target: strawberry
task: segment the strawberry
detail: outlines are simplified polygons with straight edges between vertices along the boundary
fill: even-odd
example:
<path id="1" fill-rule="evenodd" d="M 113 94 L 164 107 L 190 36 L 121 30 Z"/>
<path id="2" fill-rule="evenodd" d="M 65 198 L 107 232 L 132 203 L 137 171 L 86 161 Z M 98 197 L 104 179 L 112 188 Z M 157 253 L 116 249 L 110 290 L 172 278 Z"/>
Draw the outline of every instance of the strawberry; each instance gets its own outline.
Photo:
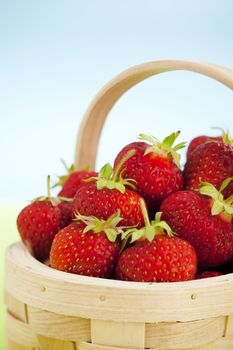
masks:
<path id="1" fill-rule="evenodd" d="M 58 197 L 59 200 L 60 198 L 60 203 L 57 205 L 61 212 L 61 226 L 62 228 L 69 225 L 72 222 L 73 218 L 73 209 L 72 202 L 67 199 L 64 197 Z"/>
<path id="2" fill-rule="evenodd" d="M 78 189 L 82 186 L 86 184 L 84 180 L 88 178 L 97 176 L 98 174 L 99 173 L 92 171 L 84 170 L 76 171 L 74 165 L 73 166 L 72 164 L 70 168 L 68 168 L 64 161 L 63 163 L 67 171 L 67 175 L 59 176 L 59 182 L 55 184 L 54 188 L 55 187 L 60 185 L 62 188 L 58 194 L 59 197 L 72 198 L 74 197 Z"/>
<path id="3" fill-rule="evenodd" d="M 222 141 L 218 141 L 214 140 L 204 143 L 196 148 L 195 152 L 193 152 L 186 162 L 184 170 L 185 189 L 197 191 L 201 186 L 201 182 L 207 182 L 212 184 L 219 189 L 221 185 L 225 178 L 233 176 L 233 142 L 227 133 Z M 224 192 L 224 196 L 230 196 L 233 192 L 233 181 L 227 188 Z"/>
<path id="4" fill-rule="evenodd" d="M 174 236 L 174 233 L 165 221 L 160 221 L 161 213 L 157 212 L 155 218 L 155 220 L 150 223 L 143 201 L 141 199 L 141 204 L 146 226 L 138 230 L 139 229 L 132 229 L 124 233 L 123 237 L 129 235 L 131 236 L 131 243 L 136 242 L 136 244 L 124 250 L 119 258 L 116 271 L 117 278 L 122 280 L 142 282 L 164 282 L 187 281 L 195 278 L 197 266 L 197 259 L 195 251 L 189 243 L 182 239 Z"/>
<path id="5" fill-rule="evenodd" d="M 200 279 L 207 278 L 215 277 L 223 275 L 222 273 L 215 271 L 207 271 L 196 275 L 196 279 Z"/>
<path id="6" fill-rule="evenodd" d="M 59 270 L 76 274 L 104 278 L 109 278 L 114 275 L 115 267 L 119 253 L 120 247 L 118 242 L 116 239 L 118 234 L 122 232 L 121 228 L 117 226 L 122 219 L 119 212 L 109 217 L 107 221 L 101 220 L 94 217 L 89 217 L 78 215 L 76 217 L 76 221 L 59 231 L 55 237 L 51 248 L 50 259 L 51 267 Z"/>
<path id="7" fill-rule="evenodd" d="M 60 207 L 61 201 L 57 198 L 52 198 L 50 192 L 50 187 L 49 183 L 50 179 L 48 176 L 48 197 L 40 197 L 24 208 L 19 214 L 17 218 L 17 227 L 20 235 L 24 243 L 32 254 L 34 255 L 37 260 L 43 261 L 47 259 L 49 255 L 50 248 L 55 235 L 64 225 L 67 221 L 65 222 L 64 214 Z"/>
<path id="8" fill-rule="evenodd" d="M 105 220 L 119 209 L 120 209 L 122 219 L 122 224 L 126 226 L 136 226 L 140 227 L 144 224 L 139 201 L 141 197 L 134 191 L 126 188 L 126 186 L 134 186 L 129 179 L 122 179 L 120 175 L 119 176 L 122 166 L 127 158 L 133 155 L 135 150 L 131 150 L 122 159 L 112 175 L 113 170 L 110 164 L 107 164 L 101 169 L 96 183 L 91 183 L 81 187 L 76 194 L 73 201 L 73 213 L 78 212 L 83 215 L 90 216 L 94 216 Z"/>
<path id="9" fill-rule="evenodd" d="M 203 269 L 211 267 L 216 267 L 230 260 L 233 255 L 233 232 L 232 223 L 233 205 L 232 207 L 233 197 L 224 200 L 222 193 L 232 179 L 230 178 L 224 181 L 220 188 L 220 193 L 212 184 L 204 183 L 200 190 L 200 194 L 192 191 L 179 191 L 168 196 L 163 202 L 160 209 L 163 212 L 162 217 L 180 237 L 188 241 L 195 249 L 197 254 L 199 267 Z"/>
<path id="10" fill-rule="evenodd" d="M 129 144 L 122 149 L 117 156 L 114 163 L 114 169 L 118 165 L 125 153 L 132 149 L 136 150 L 136 154 L 125 162 L 124 167 L 121 174 L 123 178 L 131 178 L 135 180 L 138 193 L 144 197 L 149 205 L 153 207 L 159 203 L 171 193 L 182 189 L 183 183 L 182 171 L 179 168 L 180 155 L 176 152 L 180 149 L 184 147 L 185 143 L 183 142 L 172 148 L 173 145 L 180 132 L 178 131 L 165 138 L 162 142 L 158 141 L 155 137 L 142 134 L 139 135 L 140 140 L 144 140 L 150 142 L 150 144 L 146 142 L 136 142 Z"/>
<path id="11" fill-rule="evenodd" d="M 187 150 L 187 159 L 191 158 L 190 157 L 197 148 L 201 145 L 207 142 L 208 141 L 214 140 L 218 141 L 222 141 L 222 137 L 220 136 L 215 137 L 207 136 L 201 135 L 203 136 L 199 136 L 193 139 L 190 143 Z"/>

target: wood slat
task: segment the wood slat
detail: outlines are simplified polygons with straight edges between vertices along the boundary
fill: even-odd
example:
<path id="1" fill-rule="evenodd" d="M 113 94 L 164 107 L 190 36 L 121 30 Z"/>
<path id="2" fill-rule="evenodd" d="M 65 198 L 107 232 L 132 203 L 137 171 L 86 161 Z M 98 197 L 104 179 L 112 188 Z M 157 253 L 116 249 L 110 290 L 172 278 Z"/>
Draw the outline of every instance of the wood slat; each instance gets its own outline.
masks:
<path id="1" fill-rule="evenodd" d="M 122 322 L 118 322 L 97 320 L 91 320 L 91 340 L 93 344 L 105 346 L 114 346 L 120 348 L 125 348 L 144 349 L 145 345 L 145 323 Z"/>
<path id="2" fill-rule="evenodd" d="M 123 350 L 122 348 L 111 346 L 106 346 L 94 344 L 83 342 L 80 343 L 76 345 L 77 349 L 78 350 Z M 137 350 L 139 349 L 131 348 L 129 349 L 132 350 Z"/>
<path id="3" fill-rule="evenodd" d="M 146 324 L 146 340 L 145 347 L 148 348 L 169 349 L 192 348 L 199 347 L 212 342 L 219 338 L 223 336 L 225 328 L 225 322 L 227 318 L 223 317 L 216 318 L 182 323 L 168 323 Z"/>
<path id="4" fill-rule="evenodd" d="M 37 338 L 41 348 L 41 350 L 77 350 L 75 343 L 67 341 L 58 340 L 53 338 L 46 337 L 41 335 L 37 335 Z"/>
<path id="5" fill-rule="evenodd" d="M 82 318 L 69 316 L 61 315 L 44 310 L 28 306 L 28 316 L 29 326 L 35 333 L 43 335 L 48 337 L 65 340 L 74 341 L 78 340 L 81 341 L 91 341 L 91 331 L 90 320 Z"/>
<path id="6" fill-rule="evenodd" d="M 6 350 L 41 350 L 38 348 L 33 348 L 24 346 L 14 342 L 14 341 L 8 339 L 7 343 L 6 347 L 7 346 Z"/>
<path id="7" fill-rule="evenodd" d="M 10 314 L 6 312 L 6 328 L 7 338 L 12 341 L 29 348 L 34 348 L 38 346 L 38 342 L 36 337 L 35 335 L 30 329 L 28 325 L 22 322 L 15 318 Z"/>
<path id="8" fill-rule="evenodd" d="M 227 319 L 226 323 L 226 327 L 224 336 L 227 337 L 233 337 L 233 316 L 228 316 Z"/>
<path id="9" fill-rule="evenodd" d="M 215 342 L 213 346 L 210 350 L 232 350 L 233 348 L 233 338 L 229 339 L 231 338 L 223 338 L 219 339 Z"/>
<path id="10" fill-rule="evenodd" d="M 15 298 L 10 294 L 5 291 L 4 296 L 4 301 L 8 311 L 16 318 L 19 320 L 20 320 L 25 323 L 27 323 L 27 305 L 21 302 Z"/>
<path id="11" fill-rule="evenodd" d="M 223 346 L 228 346 L 222 342 L 220 344 L 220 341 L 217 345 L 217 343 L 211 343 L 207 344 L 204 346 L 192 348 L 181 348 L 176 350 L 232 350 L 233 348 L 228 348 Z M 78 344 L 77 349 L 78 350 L 123 350 L 122 348 L 114 347 L 103 346 L 99 345 L 82 342 Z M 153 348 L 149 349 L 147 350 L 168 350 L 170 349 L 160 348 Z M 138 349 L 132 348 L 127 348 L 130 350 L 136 350 Z M 221 348 L 222 345 L 223 347 Z"/>

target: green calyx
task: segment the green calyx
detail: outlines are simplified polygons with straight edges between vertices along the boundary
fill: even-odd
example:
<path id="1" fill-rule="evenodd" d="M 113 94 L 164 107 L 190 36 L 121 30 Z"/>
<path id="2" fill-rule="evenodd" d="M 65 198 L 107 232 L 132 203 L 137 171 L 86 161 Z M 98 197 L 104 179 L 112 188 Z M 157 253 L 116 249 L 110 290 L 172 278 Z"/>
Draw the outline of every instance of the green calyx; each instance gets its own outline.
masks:
<path id="1" fill-rule="evenodd" d="M 233 215 L 233 196 L 228 197 L 230 198 L 224 199 L 222 192 L 229 184 L 233 179 L 233 177 L 228 177 L 230 178 L 225 179 L 222 184 L 219 191 L 211 184 L 207 182 L 202 182 L 202 186 L 199 191 L 202 195 L 206 195 L 212 198 L 213 202 L 211 210 L 211 214 L 214 216 L 224 212 L 230 215 Z"/>
<path id="2" fill-rule="evenodd" d="M 48 175 L 47 178 L 47 196 L 41 196 L 34 199 L 33 202 L 36 201 L 47 201 L 51 202 L 51 203 L 54 207 L 61 203 L 62 202 L 71 202 L 72 200 L 72 199 L 60 196 L 58 197 L 52 197 L 51 192 L 51 186 L 50 175 Z"/>
<path id="3" fill-rule="evenodd" d="M 72 164 L 69 168 L 68 166 L 62 158 L 61 161 L 66 171 L 66 174 L 65 175 L 57 176 L 58 177 L 58 181 L 53 185 L 53 189 L 54 188 L 58 186 L 61 186 L 62 187 L 66 181 L 69 176 L 74 172 L 76 171 L 75 168 L 74 164 Z"/>
<path id="4" fill-rule="evenodd" d="M 227 130 L 222 129 L 224 128 L 218 127 L 212 127 L 212 129 L 220 130 L 222 134 L 222 138 L 224 143 L 227 145 L 233 145 L 233 139 L 231 138 L 229 129 Z"/>
<path id="5" fill-rule="evenodd" d="M 110 163 L 105 164 L 100 170 L 98 177 L 92 177 L 88 179 L 85 180 L 85 182 L 89 182 L 95 180 L 97 180 L 96 185 L 97 185 L 97 189 L 100 190 L 104 188 L 113 189 L 117 189 L 119 192 L 124 193 L 125 191 L 125 186 L 128 186 L 134 189 L 136 189 L 135 185 L 134 184 L 136 181 L 132 179 L 123 179 L 121 175 L 124 169 L 124 165 L 127 160 L 133 156 L 136 152 L 134 149 L 132 149 L 124 155 L 114 171 Z"/>
<path id="6" fill-rule="evenodd" d="M 177 151 L 185 147 L 186 143 L 187 142 L 182 142 L 173 147 L 173 145 L 180 133 L 180 131 L 176 131 L 171 134 L 165 138 L 162 142 L 158 140 L 158 139 L 151 135 L 141 134 L 139 135 L 139 139 L 151 143 L 151 146 L 147 147 L 145 154 L 151 153 L 152 152 L 158 154 L 162 156 L 171 156 L 176 165 L 179 167 L 180 161 L 180 155 Z"/>
<path id="7" fill-rule="evenodd" d="M 230 135 L 229 130 L 228 130 L 224 132 L 223 130 L 223 140 L 226 145 L 231 145 L 233 144 L 233 140 Z"/>
<path id="8" fill-rule="evenodd" d="M 83 222 L 86 226 L 83 232 L 85 233 L 91 230 L 95 233 L 97 233 L 104 232 L 106 235 L 109 241 L 114 242 L 115 242 L 118 235 L 122 234 L 124 227 L 117 226 L 123 219 L 120 215 L 120 211 L 118 210 L 117 212 L 112 215 L 106 220 L 99 219 L 93 216 L 84 216 L 78 213 L 74 214 L 77 221 L 79 221 Z"/>
<path id="9" fill-rule="evenodd" d="M 70 168 L 62 158 L 61 161 L 66 171 L 66 173 L 65 175 L 57 176 L 58 180 L 52 187 L 54 188 L 58 186 L 63 186 L 70 175 L 76 171 L 74 164 L 71 164 Z M 84 171 L 88 171 L 90 170 L 90 166 L 87 164 L 80 170 Z"/>
<path id="10" fill-rule="evenodd" d="M 166 233 L 169 237 L 172 237 L 176 235 L 176 234 L 165 221 L 161 220 L 161 218 L 162 212 L 157 212 L 155 215 L 155 220 L 154 220 L 150 222 L 148 215 L 148 214 L 145 203 L 143 199 L 140 199 L 140 205 L 142 212 L 145 224 L 144 228 L 139 229 L 135 228 L 131 228 L 128 230 L 122 233 L 122 239 L 124 239 L 128 240 L 129 237 L 131 237 L 131 243 L 141 239 L 146 239 L 150 241 L 150 242 L 153 241 L 154 237 L 158 235 L 162 235 Z"/>

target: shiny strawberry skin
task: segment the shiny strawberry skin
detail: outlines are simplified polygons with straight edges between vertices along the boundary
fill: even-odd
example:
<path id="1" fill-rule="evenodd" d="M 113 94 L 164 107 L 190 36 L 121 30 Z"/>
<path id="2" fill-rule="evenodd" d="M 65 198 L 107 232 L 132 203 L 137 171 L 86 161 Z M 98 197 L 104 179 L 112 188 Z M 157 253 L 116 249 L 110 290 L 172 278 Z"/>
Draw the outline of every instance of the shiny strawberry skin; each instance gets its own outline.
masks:
<path id="1" fill-rule="evenodd" d="M 126 152 L 132 149 L 136 149 L 135 155 L 125 162 L 122 174 L 123 178 L 131 178 L 135 180 L 138 193 L 145 198 L 150 206 L 159 203 L 171 193 L 182 189 L 183 185 L 183 178 L 182 173 L 180 170 L 169 156 L 165 157 L 152 152 L 145 155 L 145 152 L 149 144 L 142 142 L 134 142 L 124 147 L 117 156 L 114 163 L 114 168 L 115 168 Z"/>
<path id="2" fill-rule="evenodd" d="M 62 228 L 67 226 L 72 222 L 73 218 L 73 209 L 72 202 L 61 201 L 58 205 L 59 210 L 60 208 L 61 214 L 61 222 L 60 227 Z"/>
<path id="3" fill-rule="evenodd" d="M 162 219 L 166 221 L 175 232 L 182 238 L 186 240 L 193 246 L 196 251 L 198 259 L 198 264 L 200 268 L 205 269 L 211 267 L 216 267 L 228 261 L 233 256 L 233 231 L 231 221 L 223 220 L 225 219 L 221 215 L 212 216 L 211 211 L 210 202 L 204 197 L 192 191 L 179 191 L 172 194 L 164 200 L 160 208 L 162 215 Z"/>
<path id="4" fill-rule="evenodd" d="M 191 158 L 190 157 L 197 148 L 198 147 L 203 144 L 207 142 L 207 141 L 214 140 L 221 141 L 222 139 L 222 137 L 220 136 L 216 137 L 206 136 L 202 135 L 204 136 L 199 136 L 193 139 L 190 143 L 187 150 L 187 159 Z"/>
<path id="5" fill-rule="evenodd" d="M 86 184 L 85 180 L 91 177 L 95 177 L 99 175 L 98 174 L 97 172 L 85 171 L 75 171 L 68 176 L 61 190 L 58 194 L 58 196 L 60 196 L 68 198 L 73 198 L 80 187 Z"/>
<path id="6" fill-rule="evenodd" d="M 117 212 L 118 208 L 120 211 L 120 215 L 123 219 L 120 223 L 121 226 L 133 226 L 142 227 L 144 223 L 139 201 L 141 197 L 135 192 L 127 189 L 125 191 L 123 194 L 119 191 L 115 189 L 104 188 L 98 191 L 95 184 L 88 184 L 88 185 L 81 187 L 77 192 L 74 198 L 73 203 L 73 213 L 78 212 L 82 215 L 89 216 L 96 216 L 97 218 L 107 220 L 109 216 Z"/>
<path id="7" fill-rule="evenodd" d="M 49 256 L 50 248 L 53 240 L 56 234 L 61 227 L 61 212 L 58 206 L 53 206 L 50 201 L 47 200 L 43 201 L 36 201 L 25 207 L 19 214 L 17 218 L 17 227 L 20 235 L 24 243 L 32 254 L 34 255 L 36 259 L 42 261 L 46 260 Z"/>
<path id="8" fill-rule="evenodd" d="M 197 266 L 197 259 L 195 251 L 189 243 L 180 238 L 174 237 L 169 237 L 165 234 L 159 236 L 155 236 L 152 242 L 150 242 L 146 239 L 139 241 L 133 246 L 126 249 L 121 255 L 118 261 L 116 272 L 117 279 L 129 281 L 144 282 L 170 282 L 185 281 L 194 279 L 195 277 Z"/>
<path id="9" fill-rule="evenodd" d="M 226 178 L 233 176 L 233 146 L 227 145 L 223 142 L 219 141 L 214 141 L 212 142 L 207 142 L 198 147 L 195 151 L 186 162 L 184 170 L 185 189 L 197 191 L 201 186 L 201 182 L 208 182 L 214 185 L 218 190 L 223 182 Z M 223 192 L 225 196 L 230 196 L 233 192 L 233 182 L 231 182 Z"/>
<path id="10" fill-rule="evenodd" d="M 81 223 L 74 222 L 57 233 L 53 242 L 50 254 L 50 262 L 52 267 L 58 270 L 81 275 L 104 278 L 108 278 L 113 277 L 120 249 L 118 243 L 109 241 L 104 232 L 94 233 L 93 231 L 83 232 L 86 226 Z"/>
<path id="11" fill-rule="evenodd" d="M 145 142 L 134 142 L 125 146 L 118 154 L 115 159 L 114 164 L 114 170 L 118 164 L 125 154 L 129 151 L 135 148 L 136 152 L 132 157 L 131 157 L 124 163 L 123 172 L 124 178 L 131 178 L 135 179 L 138 170 L 138 166 L 141 162 L 141 160 L 144 155 L 145 151 L 148 146 L 149 145 Z M 130 174 L 130 176 L 127 175 Z"/>

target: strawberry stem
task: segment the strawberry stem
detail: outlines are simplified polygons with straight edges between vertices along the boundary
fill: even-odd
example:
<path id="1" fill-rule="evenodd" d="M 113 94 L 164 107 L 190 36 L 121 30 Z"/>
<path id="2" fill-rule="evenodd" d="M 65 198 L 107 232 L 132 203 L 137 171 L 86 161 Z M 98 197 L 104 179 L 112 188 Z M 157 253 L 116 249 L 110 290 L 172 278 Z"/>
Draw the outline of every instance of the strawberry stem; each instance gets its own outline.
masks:
<path id="1" fill-rule="evenodd" d="M 142 213 L 145 225 L 145 227 L 149 227 L 151 226 L 149 218 L 147 209 L 145 203 L 144 199 L 140 198 L 139 202 L 140 204 L 140 206 Z"/>
<path id="2" fill-rule="evenodd" d="M 122 158 L 118 164 L 114 172 L 111 180 L 114 181 L 116 181 L 119 177 L 122 170 L 122 168 L 125 162 L 130 158 L 136 153 L 136 150 L 134 149 L 130 150 L 122 157 Z"/>
<path id="3" fill-rule="evenodd" d="M 232 145 L 233 143 L 233 139 L 231 138 L 229 130 L 224 130 L 223 128 L 219 127 L 212 127 L 212 129 L 220 130 L 222 134 L 222 138 L 224 143 L 227 145 Z"/>
<path id="4" fill-rule="evenodd" d="M 60 160 L 64 167 L 67 172 L 68 175 L 70 171 L 70 170 L 68 166 L 64 160 L 65 159 L 60 159 Z"/>
<path id="5" fill-rule="evenodd" d="M 81 170 L 84 171 L 91 171 L 91 167 L 90 164 L 89 165 L 88 163 L 84 165 Z"/>
<path id="6" fill-rule="evenodd" d="M 53 184 L 52 188 L 54 188 L 58 186 L 63 186 L 70 175 L 74 172 L 75 172 L 75 168 L 73 163 L 69 168 L 68 166 L 64 160 L 62 159 L 60 159 L 60 160 L 64 167 L 66 171 L 66 174 L 64 175 L 57 176 L 58 180 L 59 181 L 54 184 Z"/>
<path id="7" fill-rule="evenodd" d="M 232 195 L 226 199 L 225 202 L 226 203 L 230 205 L 233 204 L 233 195 Z"/>
<path id="8" fill-rule="evenodd" d="M 51 199 L 51 190 L 50 179 L 50 175 L 48 175 L 47 178 L 47 194 L 49 199 Z"/>

